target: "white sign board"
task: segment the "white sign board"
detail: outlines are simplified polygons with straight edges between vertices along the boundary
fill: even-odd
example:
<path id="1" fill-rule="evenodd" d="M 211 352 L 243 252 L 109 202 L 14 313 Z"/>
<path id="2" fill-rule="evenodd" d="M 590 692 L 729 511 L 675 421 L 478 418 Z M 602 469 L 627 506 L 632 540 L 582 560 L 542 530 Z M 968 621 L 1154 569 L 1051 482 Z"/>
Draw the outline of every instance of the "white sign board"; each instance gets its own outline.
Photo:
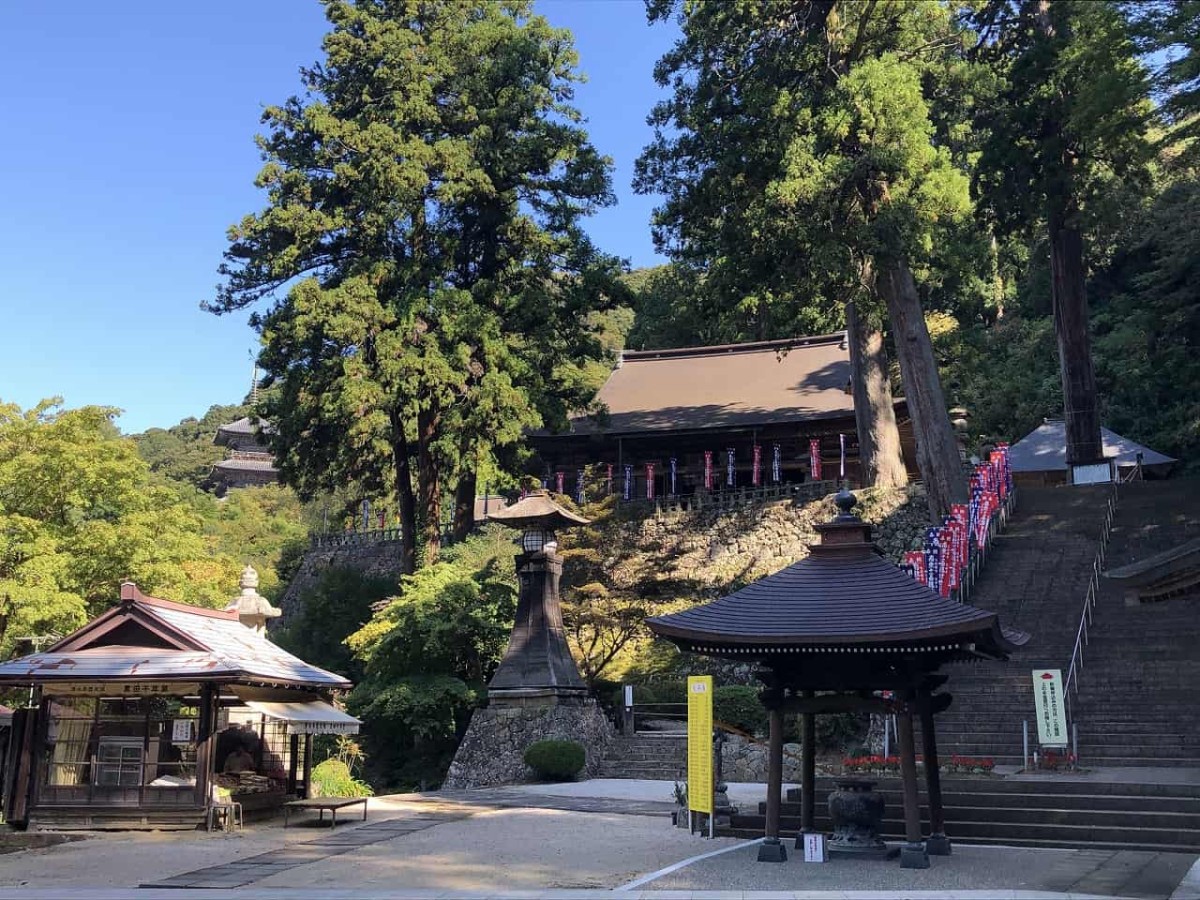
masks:
<path id="1" fill-rule="evenodd" d="M 190 743 L 193 738 L 193 720 L 189 719 L 175 719 L 172 723 L 172 743 Z"/>
<path id="2" fill-rule="evenodd" d="M 627 709 L 633 706 L 633 685 L 624 685 L 624 704 Z"/>
<path id="3" fill-rule="evenodd" d="M 1085 485 L 1109 483 L 1115 480 L 1111 462 L 1106 461 L 1101 463 L 1073 465 L 1071 469 L 1071 484 L 1076 485 Z"/>
<path id="4" fill-rule="evenodd" d="M 1039 669 L 1032 672 L 1039 743 L 1043 746 L 1054 747 L 1067 747 L 1069 742 L 1064 701 L 1061 669 Z"/>
<path id="5" fill-rule="evenodd" d="M 804 854 L 804 862 L 825 862 L 826 858 L 825 835 L 820 833 L 805 833 L 803 836 Z"/>

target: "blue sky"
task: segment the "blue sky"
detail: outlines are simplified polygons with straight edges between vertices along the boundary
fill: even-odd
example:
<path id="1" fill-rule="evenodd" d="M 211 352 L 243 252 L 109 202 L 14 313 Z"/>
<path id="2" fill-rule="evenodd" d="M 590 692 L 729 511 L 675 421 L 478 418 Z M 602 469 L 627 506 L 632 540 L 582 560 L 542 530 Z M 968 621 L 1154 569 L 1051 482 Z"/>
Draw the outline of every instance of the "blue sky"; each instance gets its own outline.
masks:
<path id="1" fill-rule="evenodd" d="M 261 163 L 253 142 L 262 105 L 281 101 L 299 89 L 297 68 L 317 60 L 326 22 L 317 0 L 205 0 L 201 3 L 164 3 L 159 0 L 62 0 L 54 3 L 5 4 L 0 14 L 0 132 L 0 400 L 29 407 L 45 396 L 62 395 L 67 405 L 100 404 L 123 408 L 120 426 L 129 433 L 172 424 L 188 415 L 201 415 L 211 404 L 238 402 L 248 389 L 255 337 L 243 314 L 216 318 L 198 307 L 213 294 L 227 226 L 263 204 L 251 182 Z M 618 206 L 596 215 L 588 228 L 600 246 L 641 266 L 657 262 L 647 226 L 655 198 L 635 196 L 629 186 L 634 160 L 651 135 L 644 116 L 661 93 L 651 78 L 652 65 L 673 40 L 670 29 L 646 24 L 642 0 L 538 0 L 537 9 L 555 25 L 572 28 L 588 82 L 576 92 L 594 143 L 614 160 Z"/>

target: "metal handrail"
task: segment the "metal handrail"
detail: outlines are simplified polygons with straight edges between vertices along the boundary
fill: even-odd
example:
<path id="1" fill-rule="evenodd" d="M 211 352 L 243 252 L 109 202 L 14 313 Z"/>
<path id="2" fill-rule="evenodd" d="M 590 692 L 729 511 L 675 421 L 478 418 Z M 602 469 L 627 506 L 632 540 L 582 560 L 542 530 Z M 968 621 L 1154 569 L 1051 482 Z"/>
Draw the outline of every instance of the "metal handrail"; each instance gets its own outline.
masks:
<path id="1" fill-rule="evenodd" d="M 1083 647 L 1089 643 L 1088 628 L 1094 620 L 1094 615 L 1100 584 L 1100 573 L 1104 567 L 1108 542 L 1110 538 L 1117 501 L 1117 486 L 1115 482 L 1106 503 L 1106 507 L 1098 549 L 1092 567 L 1076 637 L 1069 663 L 1063 689 L 1068 721 L 1074 722 L 1071 700 L 1073 690 L 1077 695 L 1079 687 L 1079 674 L 1084 666 Z"/>

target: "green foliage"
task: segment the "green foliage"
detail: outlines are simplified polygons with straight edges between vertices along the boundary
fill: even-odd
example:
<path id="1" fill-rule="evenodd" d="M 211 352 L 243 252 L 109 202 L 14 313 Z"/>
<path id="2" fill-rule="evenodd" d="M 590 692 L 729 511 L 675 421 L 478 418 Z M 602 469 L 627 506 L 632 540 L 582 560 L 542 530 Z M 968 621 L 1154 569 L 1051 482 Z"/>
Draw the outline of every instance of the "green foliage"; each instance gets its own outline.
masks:
<path id="1" fill-rule="evenodd" d="M 459 734 L 465 727 L 505 647 L 515 608 L 516 586 L 510 530 L 491 525 L 448 549 L 441 561 L 401 580 L 400 591 L 345 641 L 363 668 L 363 679 L 349 696 L 349 707 L 368 724 L 365 730 L 375 770 L 394 787 L 412 787 L 423 780 L 440 781 L 453 754 Z"/>
<path id="2" fill-rule="evenodd" d="M 446 486 L 471 482 L 494 454 L 517 443 L 527 427 L 563 425 L 568 411 L 590 401 L 598 375 L 587 366 L 606 355 L 598 335 L 606 325 L 592 316 L 622 302 L 618 261 L 596 251 L 581 229 L 582 218 L 612 201 L 609 162 L 592 147 L 571 103 L 577 60 L 568 32 L 552 28 L 525 3 L 400 2 L 354 3 L 330 0 L 324 62 L 302 71 L 306 94 L 265 110 L 266 133 L 258 141 L 266 162 L 256 182 L 267 194 L 267 207 L 232 227 L 214 311 L 226 312 L 273 301 L 252 319 L 263 335 L 262 365 L 273 390 L 262 411 L 277 427 L 271 441 L 283 478 L 306 496 L 348 480 L 398 496 L 408 569 L 416 566 L 412 542 L 419 532 L 433 561 Z"/>
<path id="3" fill-rule="evenodd" d="M 214 405 L 199 419 L 190 417 L 169 428 L 152 428 L 143 433 L 132 436 L 139 453 L 153 471 L 175 481 L 189 484 L 197 488 L 205 488 L 213 464 L 225 456 L 225 448 L 213 444 L 219 426 L 238 420 L 251 412 L 250 405 Z"/>
<path id="4" fill-rule="evenodd" d="M 209 607 L 225 604 L 234 591 L 240 567 L 235 559 L 215 553 L 203 534 L 203 524 L 186 495 L 153 476 L 131 439 L 121 437 L 111 420 L 117 411 L 95 406 L 63 411 L 56 401 L 47 401 L 26 412 L 11 404 L 0 405 L 0 652 L 8 650 L 15 635 L 70 631 L 117 600 L 121 581 L 132 578 L 145 591 Z"/>
<path id="5" fill-rule="evenodd" d="M 324 571 L 314 586 L 300 594 L 295 610 L 289 617 L 286 625 L 273 633 L 274 640 L 288 651 L 309 662 L 342 675 L 355 682 L 362 677 L 362 666 L 346 643 L 346 639 L 365 625 L 371 618 L 374 605 L 395 592 L 397 585 L 395 579 L 367 576 L 357 569 L 334 567 Z"/>
<path id="6" fill-rule="evenodd" d="M 758 691 L 752 687 L 740 685 L 722 685 L 713 690 L 713 714 L 715 720 L 751 734 L 764 735 L 768 726 L 768 713 L 759 698 Z"/>
<path id="7" fill-rule="evenodd" d="M 523 758 L 525 763 L 535 772 L 540 781 L 571 781 L 584 767 L 586 760 L 584 747 L 574 741 L 560 740 L 544 740 L 533 743 L 526 751 Z"/>
<path id="8" fill-rule="evenodd" d="M 369 784 L 354 778 L 348 765 L 340 760 L 330 758 L 316 765 L 312 771 L 312 797 L 336 797 L 353 798 L 373 796 L 373 791 Z"/>

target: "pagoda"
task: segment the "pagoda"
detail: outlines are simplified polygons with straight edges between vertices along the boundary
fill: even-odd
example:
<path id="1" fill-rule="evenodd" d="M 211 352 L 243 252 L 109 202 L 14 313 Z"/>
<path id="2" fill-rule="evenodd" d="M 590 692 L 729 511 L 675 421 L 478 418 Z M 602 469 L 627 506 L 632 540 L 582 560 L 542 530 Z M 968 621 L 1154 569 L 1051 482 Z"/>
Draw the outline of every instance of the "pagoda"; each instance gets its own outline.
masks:
<path id="1" fill-rule="evenodd" d="M 270 433 L 270 425 L 248 416 L 220 426 L 214 439 L 214 445 L 227 447 L 226 457 L 215 464 L 209 478 L 219 496 L 229 489 L 278 483 L 279 477 L 272 456 L 262 435 Z"/>
<path id="2" fill-rule="evenodd" d="M 906 840 L 900 852 L 902 868 L 926 868 L 931 855 L 949 855 L 951 844 L 945 833 L 933 716 L 950 705 L 951 695 L 940 690 L 948 679 L 937 671 L 950 661 L 1003 660 L 1029 636 L 1001 626 L 996 614 L 941 597 L 885 559 L 872 542 L 870 526 L 853 514 L 856 498 L 844 488 L 834 499 L 841 513 L 830 523 L 820 526 L 821 540 L 803 560 L 719 600 L 681 612 L 648 619 L 649 628 L 684 651 L 757 664 L 757 676 L 764 686 L 760 696 L 769 713 L 768 789 L 764 843 L 760 846 L 759 861 L 783 861 L 787 855 L 779 834 L 781 804 L 784 713 L 802 715 L 801 835 L 815 831 L 815 715 L 852 711 L 896 715 L 901 762 Z M 913 717 L 920 717 L 929 810 L 929 838 L 922 841 Z"/>

